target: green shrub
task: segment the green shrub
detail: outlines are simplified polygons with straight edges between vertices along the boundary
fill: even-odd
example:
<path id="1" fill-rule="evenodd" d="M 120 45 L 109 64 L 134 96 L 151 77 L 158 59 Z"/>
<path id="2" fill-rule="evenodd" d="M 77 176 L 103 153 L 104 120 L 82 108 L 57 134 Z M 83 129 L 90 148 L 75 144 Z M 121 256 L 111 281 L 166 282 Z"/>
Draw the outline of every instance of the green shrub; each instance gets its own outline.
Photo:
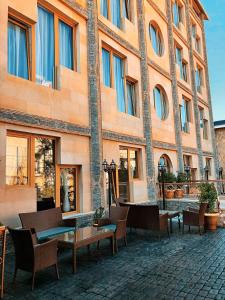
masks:
<path id="1" fill-rule="evenodd" d="M 176 181 L 176 177 L 173 173 L 167 172 L 165 173 L 164 174 L 164 182 L 167 183 L 175 183 Z M 162 182 L 162 176 L 158 176 L 160 177 L 158 178 L 159 182 Z"/>
<path id="2" fill-rule="evenodd" d="M 215 187 L 213 183 L 202 183 L 199 187 L 200 191 L 199 200 L 200 203 L 208 203 L 208 211 L 209 213 L 213 213 L 215 210 L 217 199 L 217 192 Z"/>
<path id="3" fill-rule="evenodd" d="M 188 181 L 187 174 L 185 173 L 178 173 L 178 175 L 176 181 L 178 183 L 187 182 Z"/>

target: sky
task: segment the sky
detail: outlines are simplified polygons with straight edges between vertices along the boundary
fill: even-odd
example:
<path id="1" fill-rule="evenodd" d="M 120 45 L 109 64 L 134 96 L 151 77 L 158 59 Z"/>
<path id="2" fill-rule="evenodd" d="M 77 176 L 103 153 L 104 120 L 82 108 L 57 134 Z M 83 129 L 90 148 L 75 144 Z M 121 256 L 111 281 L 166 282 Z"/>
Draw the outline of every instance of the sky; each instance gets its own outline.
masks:
<path id="1" fill-rule="evenodd" d="M 206 21 L 205 26 L 206 32 L 207 46 L 208 56 L 209 70 L 211 89 L 212 101 L 213 109 L 214 121 L 221 120 L 225 120 L 225 0 L 200 0 L 209 16 L 209 21 Z"/>

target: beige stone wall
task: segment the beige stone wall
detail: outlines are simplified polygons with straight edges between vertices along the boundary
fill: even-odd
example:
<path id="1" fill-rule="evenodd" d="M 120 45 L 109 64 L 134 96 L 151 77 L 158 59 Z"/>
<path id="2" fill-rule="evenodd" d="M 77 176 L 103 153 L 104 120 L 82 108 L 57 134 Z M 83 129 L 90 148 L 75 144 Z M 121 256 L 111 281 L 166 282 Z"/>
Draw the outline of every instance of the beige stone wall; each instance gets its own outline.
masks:
<path id="1" fill-rule="evenodd" d="M 216 138 L 216 144 L 218 151 L 220 165 L 223 169 L 225 172 L 225 128 L 217 128 L 216 130 L 215 128 Z"/>

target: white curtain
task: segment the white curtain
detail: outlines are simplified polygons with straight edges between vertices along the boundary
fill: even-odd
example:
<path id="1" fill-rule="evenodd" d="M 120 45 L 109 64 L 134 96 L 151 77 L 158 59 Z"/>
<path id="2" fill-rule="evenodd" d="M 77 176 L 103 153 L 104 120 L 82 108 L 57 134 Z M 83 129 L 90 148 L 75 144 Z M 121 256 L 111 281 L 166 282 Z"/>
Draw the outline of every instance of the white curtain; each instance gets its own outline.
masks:
<path id="1" fill-rule="evenodd" d="M 120 4 L 120 0 L 112 0 L 110 1 L 111 5 L 111 13 L 112 23 L 118 27 L 119 29 L 121 26 L 121 13 Z"/>
<path id="2" fill-rule="evenodd" d="M 73 28 L 61 21 L 59 21 L 59 38 L 60 58 L 60 64 L 70 69 L 73 69 Z"/>
<path id="3" fill-rule="evenodd" d="M 104 85 L 109 87 L 111 86 L 110 69 L 110 54 L 107 50 L 103 49 L 102 50 L 102 60 L 103 76 L 103 81 Z"/>
<path id="4" fill-rule="evenodd" d="M 118 110 L 121 112 L 125 112 L 125 96 L 124 87 L 123 68 L 123 60 L 119 57 L 115 55 L 113 56 L 114 66 L 114 79 L 115 87 L 117 94 L 117 100 Z"/>
<path id="5" fill-rule="evenodd" d="M 102 15 L 106 18 L 108 19 L 108 0 L 101 0 L 101 5 L 100 9 L 101 11 L 101 15 Z M 115 0 L 111 0 L 113 1 Z"/>
<path id="6" fill-rule="evenodd" d="M 36 28 L 36 79 L 38 83 L 49 86 L 53 85 L 54 63 L 55 58 L 54 55 L 54 18 L 52 14 L 46 10 L 41 7 L 38 7 L 38 20 Z"/>
<path id="7" fill-rule="evenodd" d="M 8 72 L 13 75 L 27 79 L 29 78 L 28 73 L 28 58 L 27 47 L 26 30 L 10 22 L 8 22 Z"/>
<path id="8" fill-rule="evenodd" d="M 123 17 L 128 18 L 126 19 L 130 20 L 130 0 L 122 0 L 122 5 Z"/>

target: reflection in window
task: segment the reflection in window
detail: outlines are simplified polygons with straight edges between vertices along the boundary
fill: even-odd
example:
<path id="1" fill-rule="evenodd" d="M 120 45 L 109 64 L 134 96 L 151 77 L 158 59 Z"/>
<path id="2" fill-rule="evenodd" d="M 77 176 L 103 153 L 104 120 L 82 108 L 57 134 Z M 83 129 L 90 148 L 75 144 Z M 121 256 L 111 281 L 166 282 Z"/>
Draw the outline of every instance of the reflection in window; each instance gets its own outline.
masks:
<path id="1" fill-rule="evenodd" d="M 103 78 L 103 82 L 105 86 L 110 87 L 111 85 L 111 79 L 110 62 L 110 52 L 103 48 L 102 49 L 102 62 Z"/>
<path id="2" fill-rule="evenodd" d="M 60 57 L 60 64 L 70 69 L 73 69 L 73 28 L 60 20 L 59 21 L 59 37 Z"/>
<path id="3" fill-rule="evenodd" d="M 77 169 L 75 168 L 62 168 L 60 171 L 60 202 L 61 208 L 63 212 L 76 211 L 77 209 Z"/>
<path id="4" fill-rule="evenodd" d="M 9 136 L 7 137 L 6 156 L 6 184 L 9 185 L 27 185 L 28 183 L 28 139 L 26 138 Z"/>
<path id="5" fill-rule="evenodd" d="M 157 87 L 155 87 L 153 92 L 154 94 L 154 105 L 156 112 L 158 116 L 161 120 L 165 120 L 167 116 L 167 103 L 165 97 L 165 95 L 161 88 Z"/>
<path id="6" fill-rule="evenodd" d="M 134 150 L 130 150 L 130 164 L 131 176 L 132 178 L 136 178 L 140 177 L 138 175 L 138 151 Z"/>
<path id="7" fill-rule="evenodd" d="M 113 55 L 114 69 L 114 81 L 115 87 L 117 94 L 117 102 L 118 110 L 121 112 L 126 112 L 125 99 L 124 79 L 124 68 L 123 59 L 116 55 Z"/>
<path id="8" fill-rule="evenodd" d="M 189 131 L 190 115 L 190 102 L 187 100 L 183 98 L 182 105 L 180 105 L 180 114 L 181 126 L 181 130 L 186 133 L 190 132 Z"/>
<path id="9" fill-rule="evenodd" d="M 102 15 L 106 18 L 108 19 L 108 0 L 101 0 L 101 5 L 100 9 L 101 11 L 101 15 Z"/>
<path id="10" fill-rule="evenodd" d="M 152 46 L 154 50 L 157 55 L 162 56 L 163 49 L 162 45 L 162 41 L 160 32 L 158 28 L 152 24 L 150 24 L 149 31 L 150 38 L 151 40 Z"/>
<path id="11" fill-rule="evenodd" d="M 131 13 L 130 6 L 130 0 L 122 0 L 122 7 L 123 17 L 128 18 L 126 19 L 131 20 L 131 15 L 130 11 Z"/>
<path id="12" fill-rule="evenodd" d="M 179 24 L 182 23 L 182 8 L 179 4 L 177 0 L 175 0 L 174 4 L 173 5 L 173 21 L 177 28 L 178 26 L 179 28 Z"/>
<path id="13" fill-rule="evenodd" d="M 27 30 L 24 26 L 20 26 L 14 23 L 9 21 L 8 24 L 8 72 L 13 75 L 27 79 L 29 79 L 28 70 L 28 51 L 27 47 L 28 43 L 27 38 Z"/>
<path id="14" fill-rule="evenodd" d="M 121 28 L 121 11 L 120 0 L 112 0 L 114 1 L 110 1 L 111 5 L 111 19 L 113 24 L 119 28 Z"/>
<path id="15" fill-rule="evenodd" d="M 127 94 L 127 113 L 133 116 L 137 115 L 136 114 L 136 107 L 135 90 L 135 84 L 129 81 L 128 80 L 126 84 Z"/>
<path id="16" fill-rule="evenodd" d="M 203 85 L 203 80 L 202 69 L 199 67 L 198 66 L 195 73 L 195 77 L 196 83 L 197 92 L 201 93 L 201 89 Z"/>
<path id="17" fill-rule="evenodd" d="M 37 137 L 39 138 L 35 138 L 35 186 L 37 190 L 37 195 L 38 201 L 49 200 L 54 201 L 55 197 L 55 140 L 48 138 Z"/>

